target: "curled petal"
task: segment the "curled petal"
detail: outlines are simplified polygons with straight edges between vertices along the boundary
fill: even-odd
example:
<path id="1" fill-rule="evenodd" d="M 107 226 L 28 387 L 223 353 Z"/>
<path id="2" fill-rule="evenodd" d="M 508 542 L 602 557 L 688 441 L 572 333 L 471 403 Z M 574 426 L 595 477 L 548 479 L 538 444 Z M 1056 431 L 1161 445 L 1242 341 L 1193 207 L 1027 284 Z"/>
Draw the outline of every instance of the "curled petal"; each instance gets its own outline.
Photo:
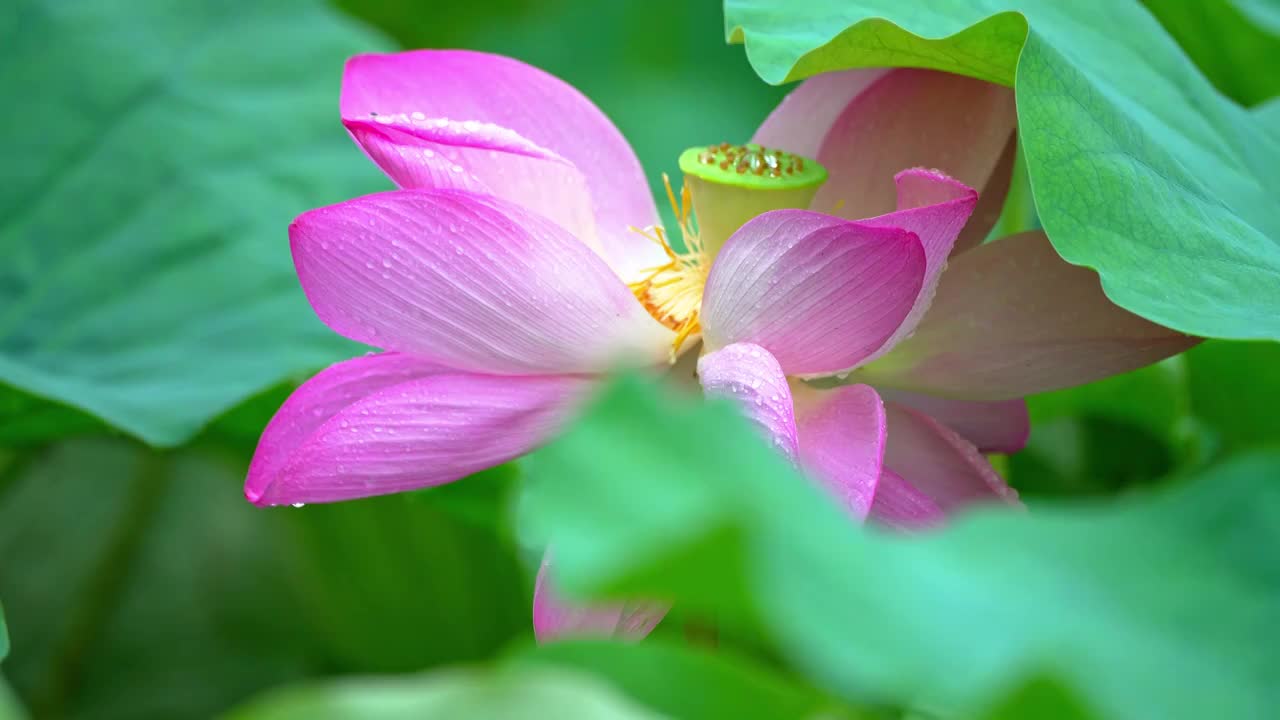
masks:
<path id="1" fill-rule="evenodd" d="M 1012 89 L 961 76 L 921 69 L 897 69 L 885 73 L 850 101 L 824 135 L 817 158 L 830 172 L 830 179 L 815 198 L 811 208 L 857 219 L 891 212 L 895 207 L 895 193 L 883 181 L 905 167 L 935 168 L 970 187 L 985 188 L 995 173 L 1016 122 Z"/>
<path id="2" fill-rule="evenodd" d="M 875 227 L 803 210 L 781 210 L 765 213 L 747 222 L 729 238 L 711 268 L 704 293 L 701 318 L 704 342 L 712 349 L 740 342 L 754 343 L 769 351 L 788 375 L 816 375 L 840 372 L 856 366 L 891 337 L 907 315 L 919 293 L 927 264 L 918 237 L 904 229 Z"/>
<path id="3" fill-rule="evenodd" d="M 954 257 L 940 284 L 932 306 L 912 336 L 897 345 L 889 354 L 859 370 L 861 378 L 874 384 L 964 399 L 998 401 L 1085 383 L 1150 364 L 1193 346 L 1200 340 L 1151 323 L 1109 302 L 1094 271 L 1066 263 L 1057 254 L 1042 231 L 1010 236 Z"/>
<path id="4" fill-rule="evenodd" d="M 304 437 L 287 453 L 271 451 L 246 486 L 246 497 L 257 505 L 338 501 L 440 485 L 516 458 L 545 441 L 564 422 L 592 381 L 566 376 L 505 377 L 446 372 L 388 385 L 339 410 Z M 309 403 L 285 404 L 275 422 L 287 427 L 293 423 L 292 416 Z"/>
<path id="5" fill-rule="evenodd" d="M 1030 433 L 1030 424 L 1026 401 L 1020 398 L 994 402 L 974 402 L 883 388 L 880 393 L 884 399 L 922 412 L 958 433 L 984 453 L 1014 453 L 1024 448 Z"/>
<path id="6" fill-rule="evenodd" d="M 487 123 L 426 117 L 420 113 L 394 113 L 360 119 L 344 118 L 344 124 L 368 155 L 402 188 L 458 189 L 498 196 L 552 219 L 603 256 L 604 252 L 599 246 L 586 179 L 572 163 L 505 128 Z"/>
<path id="7" fill-rule="evenodd" d="M 422 50 L 383 55 L 359 55 L 348 61 L 344 74 L 341 107 L 343 120 L 366 120 L 373 114 L 421 113 L 422 117 L 476 123 L 505 129 L 571 163 L 585 180 L 599 240 L 611 264 L 629 277 L 637 270 L 662 263 L 662 253 L 655 245 L 628 231 L 628 226 L 642 227 L 655 223 L 657 216 L 651 194 L 636 155 L 611 121 L 588 99 L 566 83 L 534 67 L 503 56 L 460 50 Z M 493 174 L 476 173 L 487 185 L 494 186 Z M 535 212 L 550 213 L 556 209 L 543 206 L 532 208 Z"/>
<path id="8" fill-rule="evenodd" d="M 533 620 L 535 635 L 540 643 L 566 637 L 605 637 L 638 640 L 648 635 L 665 616 L 670 606 L 654 602 L 618 603 L 586 607 L 573 605 L 561 599 L 553 589 L 551 579 L 551 561 L 549 553 L 544 558 L 536 579 L 533 603 Z"/>
<path id="9" fill-rule="evenodd" d="M 896 212 L 859 221 L 867 225 L 904 229 L 917 235 L 924 250 L 926 266 L 921 289 L 912 306 L 911 311 L 891 336 L 870 359 L 881 356 L 914 331 L 932 302 L 940 278 L 957 239 L 978 202 L 977 194 L 969 187 L 936 171 L 917 168 L 898 173 L 895 177 L 898 193 Z"/>
<path id="10" fill-rule="evenodd" d="M 776 359 L 765 349 L 749 343 L 735 343 L 700 357 L 697 366 L 698 376 L 706 395 L 724 397 L 736 402 L 744 414 L 787 459 L 793 461 L 797 460 L 797 439 L 791 392 L 784 374 Z"/>
<path id="11" fill-rule="evenodd" d="M 503 374 L 598 372 L 621 362 L 638 365 L 664 362 L 669 351 L 671 332 L 652 319 L 617 276 L 597 256 L 555 224 L 496 198 L 455 191 L 398 191 L 368 196 L 304 213 L 289 227 L 294 259 L 304 291 L 320 318 L 337 332 L 368 344 L 411 353 L 437 363 L 470 371 Z"/>
<path id="12" fill-rule="evenodd" d="M 886 403 L 888 435 L 884 461 L 885 466 L 927 497 L 944 513 L 949 514 L 965 506 L 976 503 L 1001 502 L 1020 506 L 1016 491 L 1009 487 L 975 447 L 959 435 L 927 415 L 894 403 Z"/>
<path id="13" fill-rule="evenodd" d="M 835 494 L 843 507 L 859 520 L 865 519 L 871 509 L 880 479 L 886 444 L 886 418 L 884 405 L 875 390 L 866 385 L 855 385 L 826 390 L 815 390 L 803 387 L 797 390 L 796 412 L 801 465 Z"/>

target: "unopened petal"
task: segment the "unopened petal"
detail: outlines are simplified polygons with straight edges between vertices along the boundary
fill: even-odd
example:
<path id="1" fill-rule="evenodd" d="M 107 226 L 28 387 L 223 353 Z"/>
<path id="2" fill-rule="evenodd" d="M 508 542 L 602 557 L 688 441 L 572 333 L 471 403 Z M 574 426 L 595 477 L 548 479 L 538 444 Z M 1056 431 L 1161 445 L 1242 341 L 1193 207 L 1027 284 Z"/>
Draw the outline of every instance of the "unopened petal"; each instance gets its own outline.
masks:
<path id="1" fill-rule="evenodd" d="M 917 167 L 934 168 L 973 188 L 985 188 L 993 177 L 1016 124 L 1013 90 L 971 78 L 930 70 L 904 68 L 885 72 L 850 101 L 824 134 L 817 158 L 830 172 L 830 179 L 814 199 L 813 209 L 857 219 L 891 212 L 896 207 L 896 192 L 885 181 L 904 168 Z"/>

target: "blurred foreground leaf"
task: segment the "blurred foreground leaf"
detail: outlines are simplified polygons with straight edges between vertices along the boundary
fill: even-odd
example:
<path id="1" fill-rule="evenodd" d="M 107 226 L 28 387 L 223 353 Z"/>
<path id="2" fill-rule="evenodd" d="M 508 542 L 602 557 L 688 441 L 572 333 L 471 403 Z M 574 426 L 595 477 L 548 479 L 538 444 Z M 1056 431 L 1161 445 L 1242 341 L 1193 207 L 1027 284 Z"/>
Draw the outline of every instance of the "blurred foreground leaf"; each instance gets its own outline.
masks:
<path id="1" fill-rule="evenodd" d="M 1104 718 L 1260 717 L 1280 699 L 1271 674 L 1280 661 L 1275 628 L 1280 626 L 1280 567 L 1270 550 L 1280 542 L 1280 454 L 1263 454 L 1234 462 L 1167 491 L 1104 504 L 1044 507 L 1033 513 L 995 509 L 956 520 L 948 530 L 911 538 L 858 529 L 828 500 L 763 446 L 729 407 L 664 402 L 637 380 L 615 384 L 581 423 L 537 455 L 525 508 L 531 524 L 556 546 L 558 578 L 567 594 L 673 598 L 729 622 L 756 622 L 800 670 L 853 701 L 886 701 L 968 713 L 990 705 L 1031 674 L 1052 678 Z"/>
<path id="2" fill-rule="evenodd" d="M 385 42 L 311 0 L 230 5 L 216 0 L 112 2 L 108 0 L 19 0 L 0 15 L 0 91 L 22 103 L 0 119 L 0 234 L 0 380 L 31 394 L 77 407 L 154 445 L 175 445 L 190 437 L 213 416 L 286 377 L 312 370 L 356 351 L 315 319 L 298 288 L 289 257 L 287 225 L 295 213 L 385 186 L 340 129 L 336 108 L 343 60 L 352 53 L 386 48 Z"/>
<path id="3" fill-rule="evenodd" d="M 867 717 L 844 708 L 821 692 L 722 649 L 709 650 L 652 638 L 639 643 L 596 641 L 562 641 L 527 649 L 514 655 L 510 661 L 519 666 L 550 665 L 577 668 L 607 679 L 634 699 L 670 717 L 691 720 L 805 718 L 825 718 L 832 720 Z"/>
<path id="4" fill-rule="evenodd" d="M 656 720 L 659 716 L 631 702 L 604 682 L 582 673 L 542 668 L 520 668 L 493 672 L 452 670 L 419 677 L 351 679 L 272 692 L 226 716 L 226 720 L 417 720 L 428 718 L 455 720 L 545 720 L 555 718 L 579 720 Z"/>

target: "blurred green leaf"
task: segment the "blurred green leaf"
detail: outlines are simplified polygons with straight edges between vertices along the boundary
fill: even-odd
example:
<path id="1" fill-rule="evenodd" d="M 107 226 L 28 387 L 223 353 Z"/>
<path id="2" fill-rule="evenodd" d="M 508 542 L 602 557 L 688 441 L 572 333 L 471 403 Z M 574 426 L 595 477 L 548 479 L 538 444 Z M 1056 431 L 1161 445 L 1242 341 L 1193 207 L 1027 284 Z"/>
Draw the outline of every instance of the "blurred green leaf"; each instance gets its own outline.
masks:
<path id="1" fill-rule="evenodd" d="M 5 662 L 6 674 L 37 717 L 112 718 L 201 718 L 260 688 L 305 676 L 309 641 L 294 609 L 296 599 L 272 550 L 268 523 L 237 495 L 237 479 L 208 458 L 190 454 L 157 456 L 120 441 L 88 440 L 69 443 L 44 453 L 5 488 L 0 513 L 0 593 L 4 597 L 16 652 Z"/>
<path id="2" fill-rule="evenodd" d="M 182 443 L 215 415 L 285 378 L 352 354 L 356 348 L 324 328 L 306 305 L 291 268 L 286 230 L 291 217 L 306 209 L 386 186 L 339 128 L 336 108 L 342 62 L 351 53 L 386 48 L 385 42 L 309 0 L 238 4 L 206 0 L 179 3 L 139 0 L 126 8 L 107 0 L 20 0 L 0 16 L 0 86 L 10 98 L 21 98 L 21 109 L 0 116 L 0 246 L 7 256 L 0 277 L 0 380 L 37 396 L 77 407 L 157 446 Z"/>
<path id="3" fill-rule="evenodd" d="M 1245 339 L 1280 339 L 1280 213 L 1275 213 L 1275 198 L 1280 192 L 1280 138 L 1269 136 L 1257 117 L 1221 96 L 1197 70 L 1153 18 L 1136 3 L 1111 0 L 955 0 L 927 5 L 889 0 L 726 0 L 726 28 L 732 41 L 745 42 L 748 59 L 766 81 L 778 83 L 845 68 L 901 65 L 939 69 L 1013 86 L 1017 95 L 1019 133 L 1041 222 L 1058 251 L 1068 261 L 1098 269 L 1107 295 L 1120 305 L 1151 320 L 1196 335 Z"/>
<path id="4" fill-rule="evenodd" d="M 1225 452 L 1256 446 L 1280 445 L 1280 344 L 1209 341 L 1186 353 L 1190 399 L 1197 420 L 1213 432 Z"/>
<path id="5" fill-rule="evenodd" d="M 1147 8 L 1164 26 L 1212 83 L 1227 96 L 1246 106 L 1256 105 L 1280 94 L 1280 73 L 1273 72 L 1280 59 L 1280 3 L 1269 0 L 1142 0 Z"/>
<path id="6" fill-rule="evenodd" d="M 1104 505 L 1042 506 L 1032 514 L 997 509 L 959 519 L 944 531 L 909 538 L 858 529 L 823 495 L 763 446 L 730 407 L 663 402 L 637 380 L 614 385 L 581 423 L 538 454 L 525 508 L 534 527 L 556 546 L 558 577 L 567 595 L 668 597 L 731 622 L 758 622 L 800 669 L 853 701 L 883 700 L 968 711 L 990 704 L 1032 668 L 1045 672 L 1107 718 L 1260 717 L 1280 699 L 1270 674 L 1280 660 L 1271 638 L 1280 620 L 1280 571 L 1270 554 L 1280 538 L 1280 455 L 1273 453 L 1236 461 L 1161 494 L 1135 495 Z"/>
<path id="7" fill-rule="evenodd" d="M 1009 458 L 1009 479 L 1034 504 L 1036 496 L 1109 494 L 1137 485 L 1155 482 L 1181 467 L 1187 466 L 1199 459 L 1188 393 L 1186 362 L 1181 355 L 1155 365 L 1079 387 L 1047 393 L 1027 398 L 1033 429 L 1026 449 Z"/>
<path id="8" fill-rule="evenodd" d="M 407 671 L 454 662 L 486 659 L 515 636 L 531 636 L 531 585 L 527 582 L 513 550 L 495 538 L 492 528 L 462 521 L 433 502 L 397 495 L 331 505 L 313 505 L 283 513 L 294 541 L 291 559 L 300 605 L 325 648 L 341 665 L 367 672 Z M 490 505 L 489 515 L 499 519 L 505 498 L 495 486 L 493 496 L 474 495 L 476 502 Z"/>
<path id="9" fill-rule="evenodd" d="M 27 712 L 13 692 L 4 677 L 0 675 L 0 720 L 25 720 L 28 716 Z"/>
<path id="10" fill-rule="evenodd" d="M 982 715 L 983 720 L 1092 720 L 1098 716 L 1085 707 L 1071 690 L 1055 680 L 1041 676 L 1036 676 L 1020 685 L 1006 697 L 1002 698 L 988 711 Z"/>
<path id="11" fill-rule="evenodd" d="M 602 641 L 562 641 L 527 649 L 514 655 L 511 661 L 518 666 L 547 664 L 582 669 L 607 680 L 636 700 L 668 716 L 685 720 L 732 718 L 736 720 L 788 718 L 856 718 L 873 716 L 855 713 L 818 691 L 745 659 L 719 649 L 712 651 L 650 638 L 641 643 L 625 643 Z"/>
<path id="12" fill-rule="evenodd" d="M 354 717 L 366 720 L 417 720 L 428 717 L 455 720 L 541 720 L 552 718 L 591 720 L 645 720 L 661 717 L 628 701 L 614 689 L 587 674 L 543 668 L 522 668 L 488 673 L 454 670 L 418 677 L 354 679 L 329 682 L 324 685 L 288 689 L 271 693 L 226 716 L 226 720 L 347 720 Z"/>
<path id="13" fill-rule="evenodd" d="M 109 429 L 101 420 L 65 404 L 48 401 L 0 383 L 0 446 L 30 446 L 70 436 L 100 432 Z"/>
<path id="14" fill-rule="evenodd" d="M 249 505 L 241 495 L 242 469 L 207 448 L 160 455 L 118 440 L 93 439 L 60 444 L 29 463 L 11 461 L 0 489 L 0 588 L 13 635 L 15 652 L 5 663 L 7 675 L 38 717 L 113 718 L 206 718 L 260 689 L 327 671 L 409 670 L 487 657 L 516 635 L 529 633 L 529 590 L 511 552 L 487 530 L 469 527 L 428 502 L 396 496 L 338 505 L 264 510 Z"/>
<path id="15" fill-rule="evenodd" d="M 0 604 L 0 662 L 8 655 L 10 646 L 8 632 L 4 614 L 4 609 L 2 604 Z"/>

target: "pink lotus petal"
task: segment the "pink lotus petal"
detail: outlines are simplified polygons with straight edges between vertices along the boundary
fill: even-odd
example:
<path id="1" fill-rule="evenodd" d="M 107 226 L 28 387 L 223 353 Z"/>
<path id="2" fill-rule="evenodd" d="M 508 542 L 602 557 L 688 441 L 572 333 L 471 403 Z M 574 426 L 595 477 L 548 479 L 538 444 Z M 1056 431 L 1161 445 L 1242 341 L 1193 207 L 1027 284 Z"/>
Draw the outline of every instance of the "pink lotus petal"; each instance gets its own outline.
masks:
<path id="1" fill-rule="evenodd" d="M 668 605 L 652 602 L 622 603 L 586 607 L 573 605 L 561 599 L 553 589 L 550 574 L 552 566 L 549 553 L 544 559 L 537 576 L 533 601 L 533 620 L 535 635 L 540 643 L 568 637 L 612 637 L 628 640 L 638 640 L 648 635 L 664 617 L 669 609 Z"/>
<path id="2" fill-rule="evenodd" d="M 828 169 L 831 177 L 815 198 L 810 208 L 854 219 L 883 214 L 895 209 L 895 194 L 883 181 L 904 167 L 934 167 L 970 187 L 985 187 L 996 169 L 1016 123 L 1013 91 L 1008 88 L 961 76 L 929 70 L 895 69 L 884 74 L 853 99 L 826 132 L 816 158 Z"/>
<path id="3" fill-rule="evenodd" d="M 380 390 L 450 370 L 412 356 L 396 353 L 380 353 L 351 359 L 329 366 L 296 389 L 275 414 L 263 432 L 250 465 L 244 490 L 249 500 L 256 502 L 272 479 L 307 438 L 332 417 L 356 402 Z"/>
<path id="4" fill-rule="evenodd" d="M 1026 402 L 1022 398 L 995 402 L 974 402 L 890 389 L 881 389 L 880 393 L 884 400 L 906 406 L 928 415 L 958 433 L 984 453 L 1014 453 L 1025 447 L 1030 431 L 1030 425 Z"/>
<path id="5" fill-rule="evenodd" d="M 866 89 L 890 71 L 883 69 L 855 69 L 838 72 L 822 73 L 806 79 L 790 92 L 770 114 L 754 135 L 751 142 L 767 147 L 781 148 L 789 152 L 816 159 L 826 134 L 852 101 Z"/>
<path id="6" fill-rule="evenodd" d="M 673 334 L 653 319 L 601 259 L 557 225 L 499 199 L 455 191 L 395 191 L 365 197 L 304 213 L 290 226 L 291 245 L 302 286 L 320 318 L 340 334 L 369 344 L 407 352 L 453 368 L 501 374 L 597 372 L 623 361 L 637 366 L 665 362 Z"/>
<path id="7" fill-rule="evenodd" d="M 878 228 L 804 210 L 781 210 L 765 213 L 747 222 L 729 238 L 711 268 L 704 293 L 701 319 L 704 341 L 711 350 L 740 342 L 755 343 L 771 352 L 788 375 L 836 373 L 855 366 L 885 342 L 903 321 L 919 293 L 927 262 L 917 236 L 898 228 Z"/>
<path id="8" fill-rule="evenodd" d="M 792 397 L 786 378 L 776 359 L 765 349 L 749 343 L 735 343 L 700 357 L 697 364 L 697 374 L 706 395 L 728 398 L 736 402 L 746 417 L 760 429 L 762 435 L 789 460 L 795 461 L 797 457 L 796 425 L 793 414 Z"/>
<path id="9" fill-rule="evenodd" d="M 797 389 L 796 408 L 801 465 L 836 495 L 841 505 L 860 521 L 870 512 L 880 477 L 886 444 L 886 419 L 884 406 L 875 390 L 866 385 L 850 385 L 829 390 Z"/>
<path id="10" fill-rule="evenodd" d="M 978 204 L 960 235 L 955 241 L 952 251 L 952 257 L 973 248 L 984 242 L 998 221 L 1003 210 L 1011 183 L 1017 151 L 1016 131 L 1009 139 L 986 183 L 980 188 Z"/>
<path id="11" fill-rule="evenodd" d="M 369 156 L 402 188 L 459 189 L 495 195 L 550 218 L 603 255 L 598 245 L 590 195 L 584 177 L 572 163 L 505 128 L 487 123 L 430 118 L 420 113 L 398 113 L 361 119 L 345 118 L 344 124 Z"/>
<path id="12" fill-rule="evenodd" d="M 956 433 L 925 414 L 894 403 L 886 403 L 888 434 L 884 465 L 934 501 L 940 510 L 949 514 L 962 507 L 975 503 L 1002 502 L 1020 506 L 1016 491 L 1010 488 L 973 445 Z"/>
<path id="13" fill-rule="evenodd" d="M 1003 400 L 1084 383 L 1151 364 L 1195 345 L 1199 340 L 1152 323 L 1114 305 L 1104 296 L 1097 275 L 1088 269 L 1070 265 L 1059 257 L 1042 231 L 1006 237 L 955 257 L 941 280 L 933 305 L 912 337 L 900 343 L 891 353 L 860 370 L 862 378 L 874 384 L 971 400 Z"/>
<path id="14" fill-rule="evenodd" d="M 448 372 L 385 387 L 342 409 L 317 427 L 284 458 L 276 459 L 274 473 L 254 475 L 245 495 L 258 505 L 338 501 L 440 485 L 516 458 L 542 443 L 564 422 L 593 381 L 565 376 L 505 377 Z"/>
<path id="15" fill-rule="evenodd" d="M 663 254 L 655 245 L 627 230 L 628 226 L 644 227 L 658 221 L 652 197 L 636 155 L 611 121 L 582 94 L 564 82 L 536 68 L 507 57 L 461 50 L 421 50 L 385 55 L 360 55 L 348 61 L 343 82 L 341 109 L 343 119 L 366 119 L 370 114 L 421 113 L 424 117 L 491 124 L 510 130 L 531 143 L 571 162 L 581 173 L 590 192 L 597 231 L 610 263 L 629 277 L 640 269 L 662 263 Z"/>
<path id="16" fill-rule="evenodd" d="M 886 468 L 882 472 L 868 518 L 871 523 L 899 530 L 914 531 L 939 525 L 944 521 L 945 515 L 933 500 L 892 471 Z"/>
<path id="17" fill-rule="evenodd" d="M 895 177 L 898 193 L 898 211 L 859 222 L 864 224 L 882 227 L 902 228 L 919 236 L 925 254 L 926 267 L 922 288 L 906 318 L 887 341 L 867 361 L 885 354 L 898 342 L 912 333 L 931 304 L 940 278 L 956 240 L 976 206 L 978 199 L 974 191 L 963 184 L 938 172 L 916 168 L 898 173 Z"/>

